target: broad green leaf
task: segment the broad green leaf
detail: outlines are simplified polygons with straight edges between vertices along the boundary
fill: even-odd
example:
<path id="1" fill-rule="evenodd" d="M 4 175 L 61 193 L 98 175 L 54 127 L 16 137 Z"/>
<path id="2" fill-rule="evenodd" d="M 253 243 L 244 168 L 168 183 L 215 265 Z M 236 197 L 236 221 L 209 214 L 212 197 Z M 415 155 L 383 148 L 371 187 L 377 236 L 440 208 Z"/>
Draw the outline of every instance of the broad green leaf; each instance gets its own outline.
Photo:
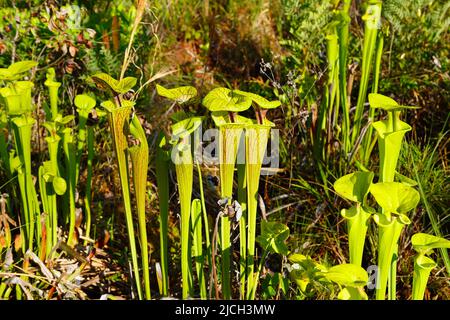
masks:
<path id="1" fill-rule="evenodd" d="M 365 172 L 359 171 L 344 176 L 338 179 L 334 184 L 334 188 L 337 194 L 338 194 L 342 197 L 351 201 L 362 203 L 369 191 L 374 176 L 374 172 Z"/>
<path id="2" fill-rule="evenodd" d="M 367 295 L 363 288 L 359 287 L 355 288 L 356 287 L 345 287 L 339 292 L 338 297 L 339 300 L 368 300 L 368 296 Z"/>
<path id="3" fill-rule="evenodd" d="M 264 109 L 273 109 L 279 107 L 281 104 L 280 100 L 270 101 L 259 95 L 252 93 L 239 90 L 234 90 L 234 93 L 236 93 L 247 97 Z"/>
<path id="4" fill-rule="evenodd" d="M 285 242 L 289 236 L 289 228 L 285 225 L 281 223 L 275 222 L 270 222 L 262 221 L 261 228 L 261 235 L 256 239 L 261 246 L 266 250 L 276 253 L 287 255 L 288 249 Z"/>
<path id="5" fill-rule="evenodd" d="M 419 252 L 425 252 L 434 249 L 441 248 L 445 248 L 449 249 L 450 247 L 450 240 L 445 239 L 440 237 L 423 233 L 417 233 L 413 235 L 411 239 L 412 245 L 415 250 Z"/>
<path id="6" fill-rule="evenodd" d="M 201 124 L 203 119 L 203 117 L 192 117 L 183 120 L 176 123 L 171 126 L 173 136 L 179 136 L 183 134 L 190 134 L 194 132 Z"/>
<path id="7" fill-rule="evenodd" d="M 341 264 L 330 268 L 324 275 L 327 279 L 336 283 L 343 286 L 350 287 L 362 287 L 366 285 L 368 281 L 368 275 L 366 271 L 361 267 L 357 265 L 351 264 Z"/>
<path id="8" fill-rule="evenodd" d="M 56 176 L 53 179 L 52 183 L 54 190 L 57 195 L 62 195 L 66 192 L 67 186 L 66 182 L 63 178 Z"/>
<path id="9" fill-rule="evenodd" d="M 373 184 L 370 188 L 370 192 L 374 197 L 378 204 L 385 210 L 391 213 L 404 214 L 409 211 L 416 207 L 420 200 L 420 195 L 418 191 L 411 187 L 407 186 L 402 183 L 396 182 L 384 182 Z"/>
<path id="10" fill-rule="evenodd" d="M 37 65 L 38 63 L 34 61 L 22 61 L 14 63 L 7 68 L 0 68 L 0 79 L 3 80 L 16 80 L 20 78 L 22 73 L 23 73 L 29 70 Z"/>
<path id="11" fill-rule="evenodd" d="M 93 98 L 85 94 L 80 94 L 75 97 L 74 102 L 77 108 L 81 109 L 82 110 L 89 111 L 95 106 L 96 102 Z"/>
<path id="12" fill-rule="evenodd" d="M 176 102 L 180 104 L 182 104 L 197 96 L 197 91 L 195 87 L 189 86 L 185 86 L 169 89 L 157 84 L 156 86 L 157 92 L 159 95 L 167 98 Z"/>
<path id="13" fill-rule="evenodd" d="M 389 97 L 380 94 L 372 93 L 368 96 L 369 103 L 371 108 L 380 108 L 386 111 L 397 111 L 403 109 L 418 109 L 418 107 L 412 106 L 405 106 L 399 105 L 396 101 Z"/>
<path id="14" fill-rule="evenodd" d="M 91 80 L 95 82 L 96 86 L 101 90 L 105 91 L 110 90 L 112 91 L 114 95 L 127 93 L 136 83 L 137 79 L 133 77 L 127 77 L 119 81 L 115 79 L 109 75 L 105 73 L 98 73 L 90 77 Z"/>
<path id="15" fill-rule="evenodd" d="M 137 82 L 137 78 L 133 77 L 126 77 L 119 81 L 119 87 L 120 93 L 125 93 L 132 89 L 136 84 Z"/>
<path id="16" fill-rule="evenodd" d="M 214 89 L 207 94 L 203 100 L 202 103 L 206 108 L 212 112 L 219 111 L 239 112 L 246 110 L 251 106 L 252 100 L 245 96 L 238 94 L 231 90 L 223 87 L 218 88 Z"/>

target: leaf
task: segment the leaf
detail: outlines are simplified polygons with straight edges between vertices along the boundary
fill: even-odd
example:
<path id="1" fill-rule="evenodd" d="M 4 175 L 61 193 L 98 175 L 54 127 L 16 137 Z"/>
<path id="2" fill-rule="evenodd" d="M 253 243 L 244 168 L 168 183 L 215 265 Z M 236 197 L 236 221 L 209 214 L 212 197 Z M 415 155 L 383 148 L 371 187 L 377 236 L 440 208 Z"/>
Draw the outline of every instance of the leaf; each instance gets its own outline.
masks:
<path id="1" fill-rule="evenodd" d="M 288 249 L 285 242 L 289 236 L 289 228 L 285 225 L 281 223 L 275 222 L 270 222 L 262 221 L 261 228 L 261 235 L 256 238 L 258 242 L 264 249 L 272 252 L 281 254 L 286 255 L 288 254 Z"/>
<path id="2" fill-rule="evenodd" d="M 85 111 L 90 111 L 96 104 L 96 100 L 91 97 L 85 94 L 80 94 L 75 97 L 74 102 L 77 108 L 78 108 Z"/>
<path id="3" fill-rule="evenodd" d="M 336 266 L 331 267 L 324 275 L 327 279 L 336 283 L 343 286 L 350 287 L 362 287 L 366 285 L 368 281 L 368 275 L 366 271 L 361 267 L 357 265 L 351 264 L 341 264 Z"/>
<path id="4" fill-rule="evenodd" d="M 378 204 L 385 210 L 391 213 L 403 214 L 415 208 L 420 200 L 420 195 L 418 191 L 413 188 L 398 182 L 385 182 L 373 184 L 370 188 L 370 192 L 374 197 Z"/>
<path id="5" fill-rule="evenodd" d="M 234 90 L 234 93 L 236 93 L 247 97 L 264 109 L 273 109 L 279 107 L 281 104 L 280 100 L 270 101 L 259 95 L 252 93 L 239 90 Z"/>
<path id="6" fill-rule="evenodd" d="M 374 174 L 373 172 L 365 172 L 359 171 L 344 176 L 338 179 L 334 184 L 334 188 L 337 194 L 344 198 L 355 202 L 362 203 L 368 193 L 373 180 Z"/>
<path id="7" fill-rule="evenodd" d="M 338 297 L 339 300 L 368 300 L 368 297 L 364 290 L 360 287 L 356 288 L 352 287 L 345 287 L 339 292 Z"/>
<path id="8" fill-rule="evenodd" d="M 123 94 L 129 91 L 135 86 L 137 82 L 137 78 L 133 77 L 126 77 L 119 82 L 119 92 Z"/>
<path id="9" fill-rule="evenodd" d="M 54 176 L 52 183 L 54 190 L 57 195 L 62 195 L 66 192 L 67 186 L 66 181 L 61 177 L 56 176 L 55 178 Z"/>
<path id="10" fill-rule="evenodd" d="M 395 178 L 400 182 L 408 186 L 412 187 L 417 186 L 417 182 L 416 181 L 397 172 L 395 172 Z"/>
<path id="11" fill-rule="evenodd" d="M 159 95 L 167 98 L 176 102 L 180 104 L 182 104 L 188 101 L 198 95 L 196 88 L 191 86 L 183 86 L 175 88 L 169 89 L 157 84 L 156 86 L 157 92 Z"/>
<path id="12" fill-rule="evenodd" d="M 386 111 L 397 111 L 403 109 L 419 109 L 419 107 L 411 106 L 405 106 L 399 105 L 396 101 L 389 97 L 380 94 L 372 93 L 368 96 L 369 103 L 371 108 L 380 108 Z"/>
<path id="13" fill-rule="evenodd" d="M 123 94 L 128 92 L 136 83 L 137 79 L 133 77 L 127 77 L 119 81 L 113 78 L 109 75 L 105 73 L 99 73 L 90 77 L 91 80 L 94 81 L 98 89 L 106 91 L 111 90 L 114 95 Z"/>
<path id="14" fill-rule="evenodd" d="M 34 61 L 22 61 L 14 63 L 7 68 L 0 68 L 0 79 L 7 80 L 16 80 L 20 78 L 21 74 L 29 70 L 37 65 L 38 63 Z"/>
<path id="15" fill-rule="evenodd" d="M 238 94 L 231 90 L 223 87 L 218 88 L 214 89 L 207 94 L 203 100 L 202 103 L 206 108 L 212 112 L 219 111 L 239 112 L 246 110 L 251 106 L 252 100 L 245 96 Z"/>
<path id="16" fill-rule="evenodd" d="M 172 125 L 172 135 L 175 137 L 179 137 L 184 136 L 184 135 L 193 133 L 201 124 L 203 119 L 203 117 L 191 117 L 178 122 Z"/>
<path id="17" fill-rule="evenodd" d="M 434 249 L 441 248 L 445 248 L 450 249 L 450 240 L 445 239 L 440 237 L 423 233 L 417 233 L 412 236 L 411 241 L 413 247 L 416 251 L 421 252 L 425 252 Z"/>

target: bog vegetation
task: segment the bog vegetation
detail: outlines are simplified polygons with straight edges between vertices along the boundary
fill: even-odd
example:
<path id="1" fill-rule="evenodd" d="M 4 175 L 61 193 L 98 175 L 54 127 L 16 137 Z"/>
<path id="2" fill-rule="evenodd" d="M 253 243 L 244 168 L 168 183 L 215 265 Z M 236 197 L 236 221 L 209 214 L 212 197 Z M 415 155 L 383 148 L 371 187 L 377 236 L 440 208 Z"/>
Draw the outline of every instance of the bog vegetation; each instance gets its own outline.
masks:
<path id="1" fill-rule="evenodd" d="M 450 1 L 253 0 L 239 1 L 178 0 L 174 1 L 0 1 L 0 161 L 0 299 L 12 300 L 33 299 L 267 299 L 416 300 L 449 298 L 449 232 L 448 103 L 450 96 L 449 23 Z"/>

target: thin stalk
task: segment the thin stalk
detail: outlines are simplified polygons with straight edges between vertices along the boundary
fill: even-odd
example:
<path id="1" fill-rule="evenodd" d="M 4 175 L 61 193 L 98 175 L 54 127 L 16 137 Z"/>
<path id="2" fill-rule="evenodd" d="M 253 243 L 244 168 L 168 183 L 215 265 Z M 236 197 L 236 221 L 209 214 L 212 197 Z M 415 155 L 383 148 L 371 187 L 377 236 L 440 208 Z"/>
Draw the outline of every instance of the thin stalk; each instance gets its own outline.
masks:
<path id="1" fill-rule="evenodd" d="M 198 280 L 200 289 L 200 296 L 202 300 L 207 300 L 207 293 L 205 277 L 204 270 L 203 239 L 202 232 L 202 217 L 201 215 L 202 211 L 202 207 L 201 200 L 197 199 L 192 200 L 191 213 L 191 220 L 193 235 L 193 255 L 196 267 L 197 275 Z"/>
<path id="2" fill-rule="evenodd" d="M 86 216 L 85 229 L 86 227 L 85 233 L 87 238 L 91 237 L 90 236 L 91 222 L 92 219 L 91 214 L 91 207 L 92 197 L 91 193 L 92 183 L 93 168 L 94 148 L 94 132 L 92 127 L 88 127 L 87 142 L 87 169 L 86 188 L 84 201 L 85 207 Z M 87 245 L 87 239 L 85 243 Z"/>
<path id="3" fill-rule="evenodd" d="M 56 133 L 54 136 L 50 136 L 46 138 L 48 146 L 50 162 L 53 168 L 54 173 L 59 176 L 58 157 L 58 149 L 59 143 L 61 139 Z M 52 240 L 51 245 L 51 249 L 55 246 L 57 242 L 57 234 L 58 218 L 57 201 L 57 196 L 52 194 L 50 199 L 52 211 L 51 212 L 51 226 L 52 224 L 51 233 L 52 231 L 51 238 Z"/>
<path id="4" fill-rule="evenodd" d="M 244 163 L 237 163 L 238 183 L 238 201 L 241 207 L 242 213 L 241 218 L 239 222 L 240 240 L 240 281 L 240 298 L 245 300 L 245 293 L 247 273 L 247 267 L 246 263 L 247 259 L 247 198 L 247 188 L 246 167 Z M 245 143 L 245 136 L 244 138 L 244 145 Z"/>
<path id="5" fill-rule="evenodd" d="M 357 102 L 354 119 L 354 123 L 351 141 L 351 145 L 354 145 L 361 133 L 362 116 L 364 111 L 364 107 L 367 97 L 367 93 L 373 57 L 375 51 L 377 35 L 380 22 L 381 6 L 382 5 L 381 1 L 373 1 L 374 4 L 369 4 L 366 12 L 363 18 L 365 22 L 364 40 L 363 49 L 362 63 L 361 78 Z"/>
<path id="6" fill-rule="evenodd" d="M 128 146 L 127 142 L 127 138 L 124 132 L 125 126 L 128 122 L 128 121 L 133 103 L 125 100 L 121 102 L 121 107 L 117 106 L 109 112 L 109 122 L 113 136 L 114 147 L 119 169 L 119 176 L 121 184 L 125 213 L 127 228 L 127 230 L 132 258 L 133 272 L 139 299 L 142 299 L 142 291 L 140 279 L 138 263 L 134 229 L 131 206 L 131 201 L 129 187 L 129 179 L 127 155 L 127 150 Z"/>
<path id="7" fill-rule="evenodd" d="M 381 71 L 381 60 L 383 52 L 384 42 L 384 38 L 382 33 L 379 32 L 376 47 L 376 53 L 374 65 L 374 76 L 371 93 L 378 93 L 378 88 Z M 374 144 L 372 143 L 373 139 L 373 126 L 370 125 L 364 138 L 362 143 L 363 147 L 363 163 L 365 166 L 369 163 L 370 157 Z M 375 118 L 375 108 L 369 108 L 369 121 L 373 122 Z"/>
<path id="8" fill-rule="evenodd" d="M 266 258 L 269 251 L 267 249 L 264 249 L 258 265 L 257 271 L 254 276 L 254 282 L 255 284 L 250 294 L 250 296 L 249 300 L 254 300 L 255 298 L 258 282 L 259 276 L 260 274 Z"/>
<path id="9" fill-rule="evenodd" d="M 161 147 L 161 140 L 166 138 L 161 134 L 158 140 L 158 146 L 156 152 L 156 180 L 158 189 L 159 207 L 160 215 L 159 213 L 160 236 L 160 249 L 161 271 L 162 278 L 160 292 L 162 296 L 168 296 L 168 290 L 169 277 L 168 270 L 168 218 L 169 188 L 169 165 L 167 153 Z"/>
<path id="10" fill-rule="evenodd" d="M 342 9 L 340 12 L 342 20 L 341 24 L 339 25 L 337 29 L 339 45 L 339 97 L 342 108 L 342 117 L 343 115 L 342 129 L 343 147 L 345 158 L 350 151 L 350 145 L 349 141 L 350 135 L 350 108 L 347 93 L 347 60 L 348 48 L 349 30 L 350 20 L 349 11 L 351 3 L 351 0 L 344 0 Z"/>
<path id="11" fill-rule="evenodd" d="M 28 116 L 24 115 L 20 117 L 17 117 L 12 120 L 16 147 L 22 166 L 23 177 L 21 190 L 22 198 L 22 202 L 24 203 L 25 221 L 27 224 L 27 229 L 28 249 L 34 250 L 33 249 L 36 208 L 33 195 L 36 193 L 31 189 L 34 189 L 31 171 L 31 141 L 32 127 L 36 121 Z M 19 184 L 21 179 L 19 178 Z"/>
<path id="12" fill-rule="evenodd" d="M 144 129 L 143 129 L 137 116 L 134 116 L 131 122 L 130 129 L 131 134 L 141 142 L 137 145 L 133 146 L 129 149 L 132 165 L 132 173 L 136 199 L 140 237 L 144 284 L 146 299 L 151 300 L 150 283 L 150 277 L 149 258 L 145 209 L 146 189 L 148 165 L 148 144 Z"/>
<path id="13" fill-rule="evenodd" d="M 219 169 L 220 177 L 220 182 L 221 198 L 223 199 L 228 198 L 227 206 L 232 204 L 233 190 L 234 172 L 239 143 L 242 132 L 242 129 L 240 125 L 228 124 L 219 126 L 220 133 L 219 138 L 219 155 L 220 165 Z M 222 253 L 222 290 L 224 299 L 231 299 L 231 249 L 230 228 L 231 226 L 230 217 L 224 215 L 221 217 L 220 242 Z"/>
<path id="14" fill-rule="evenodd" d="M 247 299 L 251 298 L 254 287 L 258 283 L 255 283 L 254 272 L 256 228 L 256 218 L 258 202 L 258 194 L 260 173 L 262 165 L 263 156 L 266 148 L 270 130 L 270 126 L 255 125 L 247 127 L 246 132 L 246 164 L 247 186 L 247 201 L 248 224 L 247 247 Z"/>
<path id="15" fill-rule="evenodd" d="M 206 251 L 208 262 L 208 266 L 211 266 L 211 250 L 212 250 L 210 241 L 208 216 L 207 216 L 205 200 L 203 185 L 203 181 L 200 166 L 198 162 L 197 161 L 196 165 L 199 178 L 199 186 L 202 214 L 203 221 L 205 234 L 205 239 Z"/>
<path id="16" fill-rule="evenodd" d="M 183 299 L 187 299 L 189 296 L 193 297 L 192 274 L 192 268 L 190 252 L 190 213 L 193 179 L 193 162 L 190 145 L 188 141 L 183 140 L 175 147 L 178 148 L 175 159 L 175 166 L 177 179 L 179 187 L 178 188 L 181 211 L 181 250 L 182 278 L 182 295 Z"/>
<path id="17" fill-rule="evenodd" d="M 53 214 L 51 206 L 51 201 L 50 196 L 48 191 L 50 191 L 44 178 L 44 172 L 45 174 L 44 166 L 40 166 L 38 175 L 39 177 L 39 184 L 40 192 L 43 208 L 45 215 L 45 221 L 46 239 L 45 248 L 46 248 L 44 257 L 40 255 L 41 260 L 45 260 L 45 256 L 49 256 L 52 246 L 52 216 Z"/>
<path id="18" fill-rule="evenodd" d="M 66 179 L 68 186 L 68 194 L 67 192 L 69 207 L 69 224 L 68 245 L 71 246 L 75 245 L 74 240 L 75 229 L 76 215 L 75 201 L 76 183 L 76 176 L 75 174 L 76 170 L 75 147 L 72 134 L 72 129 L 66 128 L 63 133 L 64 133 L 63 140 L 63 148 L 65 156 L 66 170 Z"/>

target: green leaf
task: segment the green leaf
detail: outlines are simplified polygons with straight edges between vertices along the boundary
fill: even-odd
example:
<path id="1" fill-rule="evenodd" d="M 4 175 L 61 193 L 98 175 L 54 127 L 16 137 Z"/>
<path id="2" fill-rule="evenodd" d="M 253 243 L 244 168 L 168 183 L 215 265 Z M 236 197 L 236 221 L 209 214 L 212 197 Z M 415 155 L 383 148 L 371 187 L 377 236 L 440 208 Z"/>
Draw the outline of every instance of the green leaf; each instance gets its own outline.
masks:
<path id="1" fill-rule="evenodd" d="M 182 104 L 197 96 L 197 91 L 195 87 L 189 86 L 185 86 L 169 89 L 157 84 L 156 86 L 157 92 L 159 95 L 167 98 L 180 104 Z"/>
<path id="2" fill-rule="evenodd" d="M 397 111 L 403 109 L 417 109 L 420 107 L 410 106 L 403 106 L 399 105 L 396 101 L 389 97 L 380 94 L 372 93 L 368 96 L 369 103 L 371 108 L 380 108 L 386 111 Z"/>
<path id="3" fill-rule="evenodd" d="M 66 192 L 67 186 L 66 181 L 62 178 L 57 176 L 53 178 L 52 184 L 56 194 L 58 195 L 62 195 Z"/>
<path id="4" fill-rule="evenodd" d="M 344 198 L 355 202 L 362 203 L 368 193 L 373 180 L 374 174 L 373 172 L 365 172 L 359 171 L 344 176 L 338 179 L 334 184 L 334 188 L 337 194 Z"/>
<path id="5" fill-rule="evenodd" d="M 281 104 L 280 100 L 270 101 L 259 95 L 252 93 L 239 90 L 234 90 L 234 93 L 236 93 L 247 97 L 264 109 L 273 109 L 279 107 Z"/>
<path id="6" fill-rule="evenodd" d="M 137 78 L 133 77 L 125 77 L 127 78 L 123 78 L 119 83 L 119 87 L 120 93 L 125 93 L 132 89 L 136 84 L 137 82 Z"/>
<path id="7" fill-rule="evenodd" d="M 251 106 L 252 100 L 245 96 L 238 94 L 231 90 L 223 87 L 218 88 L 214 89 L 207 94 L 203 100 L 202 103 L 206 108 L 212 112 L 219 111 L 239 112 L 246 110 Z"/>
<path id="8" fill-rule="evenodd" d="M 398 182 L 385 182 L 373 184 L 370 188 L 370 192 L 374 197 L 378 204 L 385 210 L 391 213 L 403 214 L 415 208 L 420 200 L 420 195 L 418 191 L 413 188 Z"/>
<path id="9" fill-rule="evenodd" d="M 397 180 L 402 183 L 408 186 L 412 187 L 417 186 L 417 182 L 416 181 L 397 172 L 395 172 L 395 176 L 396 180 Z"/>
<path id="10" fill-rule="evenodd" d="M 368 300 L 368 297 L 364 290 L 360 287 L 356 288 L 352 287 L 345 287 L 339 292 L 338 297 L 339 300 Z"/>
<path id="11" fill-rule="evenodd" d="M 178 136 L 178 137 L 185 134 L 190 134 L 194 132 L 201 124 L 203 119 L 203 117 L 191 117 L 178 122 L 172 125 L 172 132 L 173 136 Z"/>
<path id="12" fill-rule="evenodd" d="M 23 73 L 29 70 L 37 65 L 38 63 L 34 61 L 22 61 L 14 63 L 7 68 L 0 68 L 0 79 L 5 80 L 16 80 L 20 78 L 22 73 Z"/>
<path id="13" fill-rule="evenodd" d="M 114 95 L 123 94 L 128 92 L 136 83 L 137 79 L 133 77 L 127 77 L 119 81 L 113 78 L 109 75 L 105 73 L 98 73 L 90 77 L 91 80 L 95 82 L 96 86 L 101 90 L 107 91 L 108 90 L 112 91 Z"/>
<path id="14" fill-rule="evenodd" d="M 77 108 L 78 108 L 85 111 L 90 111 L 96 104 L 96 100 L 91 97 L 85 94 L 80 94 L 75 97 L 74 102 Z"/>
<path id="15" fill-rule="evenodd" d="M 289 236 L 289 228 L 285 225 L 281 223 L 276 222 L 272 222 L 262 221 L 261 228 L 261 235 L 256 238 L 258 242 L 264 249 L 272 252 L 281 254 L 286 255 L 288 254 L 288 249 L 285 242 Z"/>
<path id="16" fill-rule="evenodd" d="M 433 249 L 441 248 L 445 248 L 450 249 L 450 240 L 445 239 L 440 237 L 423 233 L 417 233 L 413 235 L 411 239 L 412 245 L 415 250 L 419 252 L 425 252 L 429 251 Z"/>
<path id="17" fill-rule="evenodd" d="M 350 287 L 362 287 L 366 285 L 368 281 L 368 275 L 366 271 L 361 267 L 357 265 L 351 264 L 341 264 L 330 268 L 324 275 L 327 279 L 336 283 L 343 286 Z"/>

